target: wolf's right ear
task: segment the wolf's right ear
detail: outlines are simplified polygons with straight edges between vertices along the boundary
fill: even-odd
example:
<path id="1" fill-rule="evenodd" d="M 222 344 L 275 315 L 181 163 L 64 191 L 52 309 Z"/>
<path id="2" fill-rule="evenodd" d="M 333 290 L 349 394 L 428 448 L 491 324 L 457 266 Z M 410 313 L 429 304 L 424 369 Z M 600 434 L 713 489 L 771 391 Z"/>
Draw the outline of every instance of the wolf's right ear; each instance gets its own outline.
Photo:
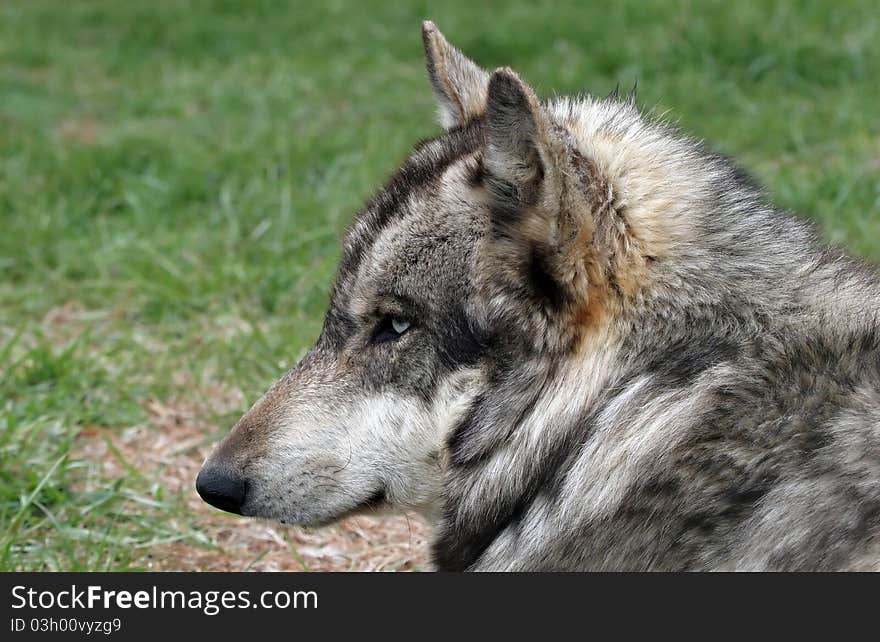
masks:
<path id="1" fill-rule="evenodd" d="M 486 104 L 489 75 L 449 43 L 442 34 L 431 21 L 424 21 L 422 25 L 422 33 L 428 73 L 438 103 L 440 124 L 446 129 L 465 124 L 468 120 L 483 113 Z"/>

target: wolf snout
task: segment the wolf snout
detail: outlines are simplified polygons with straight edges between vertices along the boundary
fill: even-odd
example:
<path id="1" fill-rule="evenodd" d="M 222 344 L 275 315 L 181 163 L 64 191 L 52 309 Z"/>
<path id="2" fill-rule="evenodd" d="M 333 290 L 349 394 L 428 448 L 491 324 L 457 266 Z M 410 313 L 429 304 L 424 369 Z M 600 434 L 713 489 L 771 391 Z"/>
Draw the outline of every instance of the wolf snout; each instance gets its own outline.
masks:
<path id="1" fill-rule="evenodd" d="M 246 479 L 227 468 L 215 465 L 208 462 L 201 468 L 196 481 L 196 490 L 204 501 L 217 508 L 230 513 L 242 514 L 242 508 L 246 500 L 248 483 Z"/>

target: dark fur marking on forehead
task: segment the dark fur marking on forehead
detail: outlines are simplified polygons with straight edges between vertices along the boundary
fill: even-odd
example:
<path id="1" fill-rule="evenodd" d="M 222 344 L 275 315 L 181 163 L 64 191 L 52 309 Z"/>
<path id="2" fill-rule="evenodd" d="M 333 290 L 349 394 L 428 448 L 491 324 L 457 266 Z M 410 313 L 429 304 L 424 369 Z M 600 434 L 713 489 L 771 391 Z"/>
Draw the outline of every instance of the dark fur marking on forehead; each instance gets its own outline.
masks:
<path id="1" fill-rule="evenodd" d="M 356 217 L 346 234 L 348 250 L 342 260 L 340 267 L 340 275 L 355 271 L 380 233 L 394 218 L 404 204 L 417 193 L 421 193 L 436 183 L 448 167 L 461 158 L 475 151 L 484 144 L 483 119 L 473 119 L 461 127 L 452 128 L 437 138 L 420 142 L 408 158 L 385 185 L 367 204 Z"/>

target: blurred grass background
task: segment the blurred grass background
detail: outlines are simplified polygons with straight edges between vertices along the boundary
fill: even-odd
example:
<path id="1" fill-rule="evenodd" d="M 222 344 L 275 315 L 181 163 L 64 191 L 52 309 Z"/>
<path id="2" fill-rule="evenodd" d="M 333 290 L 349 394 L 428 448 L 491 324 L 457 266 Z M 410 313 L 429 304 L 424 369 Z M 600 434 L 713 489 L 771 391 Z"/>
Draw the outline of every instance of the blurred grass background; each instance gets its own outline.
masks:
<path id="1" fill-rule="evenodd" d="M 600 94 L 638 82 L 640 103 L 678 120 L 682 127 L 736 158 L 766 186 L 778 204 L 819 220 L 828 237 L 873 260 L 880 257 L 880 15 L 873 0 L 750 3 L 641 0 L 610 2 L 309 2 L 166 0 L 151 2 L 5 0 L 0 9 L 0 569 L 112 570 L 144 567 L 146 556 L 161 543 L 178 542 L 209 549 L 216 544 L 184 506 L 192 488 L 169 490 L 162 475 L 147 476 L 117 453 L 123 473 L 110 476 L 76 446 L 84 435 L 150 425 L 148 402 L 188 403 L 201 410 L 205 445 L 218 436 L 316 337 L 338 253 L 338 236 L 353 213 L 418 140 L 439 132 L 422 59 L 419 21 L 429 17 L 465 52 L 486 67 L 512 65 L 544 95 L 583 91 Z M 233 405 L 214 402 L 218 385 L 240 391 Z"/>

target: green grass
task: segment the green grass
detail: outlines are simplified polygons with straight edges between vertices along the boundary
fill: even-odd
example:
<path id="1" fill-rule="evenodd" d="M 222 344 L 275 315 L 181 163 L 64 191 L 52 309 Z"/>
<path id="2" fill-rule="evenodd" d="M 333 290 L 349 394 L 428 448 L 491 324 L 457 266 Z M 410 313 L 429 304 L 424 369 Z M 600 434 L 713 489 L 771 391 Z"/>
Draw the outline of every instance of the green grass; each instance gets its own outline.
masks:
<path id="1" fill-rule="evenodd" d="M 452 41 L 485 66 L 513 65 L 544 94 L 587 90 L 602 94 L 638 80 L 640 103 L 675 116 L 683 127 L 737 158 L 769 188 L 777 203 L 817 219 L 830 238 L 876 260 L 880 255 L 880 14 L 873 0 L 770 3 L 631 1 L 624 2 L 478 3 L 171 1 L 154 2 L 7 0 L 0 11 L 0 569 L 114 570 L 143 567 L 145 554 L 156 542 L 179 541 L 210 547 L 178 494 L 135 470 L 105 480 L 93 462 L 72 450 L 81 431 L 97 426 L 115 432 L 146 422 L 144 403 L 149 399 L 197 402 L 211 409 L 210 387 L 219 381 L 252 399 L 304 351 L 319 329 L 343 226 L 416 140 L 438 132 L 422 61 L 419 21 L 432 17 Z M 225 409 L 204 418 L 221 435 L 241 408 Z M 46 315 L 64 305 L 76 305 L 72 321 L 53 324 Z"/>

